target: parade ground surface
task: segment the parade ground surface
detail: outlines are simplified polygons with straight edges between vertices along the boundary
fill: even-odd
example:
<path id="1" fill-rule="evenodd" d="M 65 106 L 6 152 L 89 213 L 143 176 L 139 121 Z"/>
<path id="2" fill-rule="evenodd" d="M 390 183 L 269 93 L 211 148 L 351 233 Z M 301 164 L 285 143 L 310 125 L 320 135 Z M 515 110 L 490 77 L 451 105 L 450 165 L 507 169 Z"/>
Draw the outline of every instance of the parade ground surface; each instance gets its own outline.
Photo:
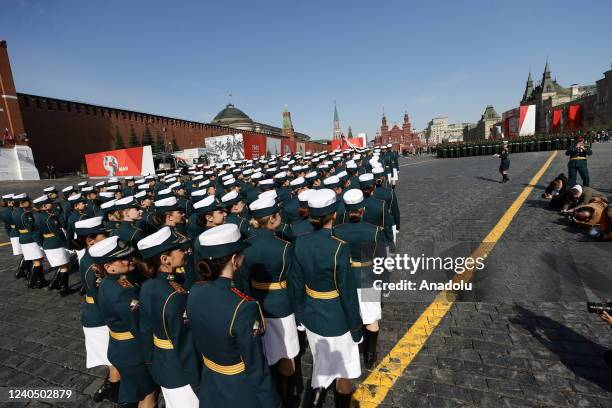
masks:
<path id="1" fill-rule="evenodd" d="M 567 172 L 565 152 L 537 152 L 511 155 L 510 182 L 502 185 L 497 171 L 499 159 L 491 157 L 471 157 L 456 159 L 438 159 L 428 156 L 400 159 L 400 181 L 396 189 L 402 217 L 397 254 L 483 257 L 485 268 L 467 276 L 473 287 L 456 295 L 434 291 L 390 291 L 384 301 L 379 346 L 379 365 L 369 372 L 364 369 L 361 378 L 354 381 L 356 404 L 362 407 L 602 407 L 612 407 L 612 369 L 607 367 L 601 355 L 612 345 L 611 328 L 586 310 L 586 301 L 612 301 L 612 244 L 592 242 L 586 230 L 570 226 L 563 217 L 547 209 L 540 196 L 546 186 L 558 173 Z M 8 238 L 2 233 L 0 252 L 0 386 L 73 388 L 79 396 L 74 403 L 58 402 L 54 406 L 111 406 L 91 403 L 91 396 L 104 379 L 105 369 L 86 370 L 83 337 L 79 317 L 82 298 L 77 293 L 61 299 L 55 291 L 27 289 L 24 281 L 13 278 L 18 259 L 12 256 Z M 592 187 L 611 196 L 612 144 L 596 144 L 589 165 Z M 81 181 L 73 178 L 32 182 L 1 182 L 0 193 L 28 192 L 32 198 L 39 196 L 43 188 L 53 184 L 60 187 Z M 412 275 L 397 269 L 389 281 L 413 280 L 448 281 L 455 273 L 422 270 Z M 309 374 L 311 358 L 308 354 L 303 357 L 305 379 Z M 70 278 L 75 291 L 80 285 L 77 273 Z M 27 407 L 52 405 L 33 400 Z M 333 407 L 333 392 L 329 393 L 326 406 Z M 26 405 L 21 403 L 0 403 L 0 407 Z"/>

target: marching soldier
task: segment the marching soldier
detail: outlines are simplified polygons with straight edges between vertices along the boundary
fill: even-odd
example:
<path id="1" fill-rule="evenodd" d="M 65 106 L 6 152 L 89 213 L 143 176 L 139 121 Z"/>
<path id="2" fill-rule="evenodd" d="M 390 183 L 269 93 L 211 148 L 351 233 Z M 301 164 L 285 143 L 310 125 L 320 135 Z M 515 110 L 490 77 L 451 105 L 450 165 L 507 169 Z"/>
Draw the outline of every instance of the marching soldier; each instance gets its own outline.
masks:
<path id="1" fill-rule="evenodd" d="M 314 231 L 312 225 L 309 221 L 308 198 L 316 190 L 310 189 L 306 189 L 297 196 L 299 203 L 298 213 L 300 217 L 300 220 L 291 225 L 292 231 L 295 237 Z"/>
<path id="2" fill-rule="evenodd" d="M 34 200 L 33 203 L 39 210 L 35 217 L 37 230 L 41 233 L 43 241 L 42 247 L 50 266 L 57 269 L 56 273 L 49 286 L 50 290 L 57 289 L 62 297 L 70 294 L 69 283 L 69 268 L 71 255 L 66 246 L 66 238 L 61 226 L 59 219 L 55 212 L 55 208 L 52 202 L 46 194 Z"/>
<path id="3" fill-rule="evenodd" d="M 268 364 L 276 378 L 277 389 L 285 406 L 290 406 L 293 395 L 292 378 L 295 372 L 294 358 L 298 355 L 300 348 L 295 318 L 287 290 L 287 279 L 291 279 L 291 271 L 293 255 L 291 243 L 277 237 L 275 231 L 281 223 L 280 209 L 273 198 L 261 198 L 250 204 L 252 218 L 250 224 L 252 228 L 252 235 L 247 241 L 250 245 L 244 252 L 245 260 L 235 280 L 237 288 L 251 295 L 262 305 L 266 324 L 266 331 L 263 336 L 262 340 Z"/>
<path id="4" fill-rule="evenodd" d="M 565 152 L 566 156 L 569 156 L 568 169 L 569 183 L 570 187 L 577 183 L 577 173 L 579 174 L 582 180 L 582 185 L 588 187 L 590 182 L 587 161 L 587 156 L 589 156 L 593 153 L 590 147 L 584 144 L 584 138 L 580 137 L 576 139 L 576 144 L 571 147 Z"/>
<path id="5" fill-rule="evenodd" d="M 393 241 L 396 242 L 397 233 L 400 229 L 400 214 L 398 202 L 395 189 L 385 186 L 384 173 L 384 168 L 377 166 L 372 168 L 372 173 L 375 178 L 375 188 L 373 192 L 373 197 L 383 201 L 386 203 L 386 207 L 391 221 L 393 236 Z"/>
<path id="6" fill-rule="evenodd" d="M 98 306 L 98 289 L 101 279 L 96 272 L 96 268 L 88 250 L 95 244 L 107 238 L 108 232 L 103 223 L 102 217 L 94 217 L 75 222 L 75 232 L 77 236 L 75 244 L 78 248 L 77 253 L 81 281 L 85 290 L 85 295 L 81 310 L 81 322 L 85 338 L 86 358 L 86 368 L 91 368 L 99 366 L 108 366 L 108 374 L 100 388 L 94 393 L 93 400 L 98 403 L 106 399 L 117 404 L 120 382 L 120 373 L 109 361 L 107 356 L 109 341 L 109 329 Z"/>
<path id="7" fill-rule="evenodd" d="M 97 192 L 95 191 L 93 186 L 86 186 L 81 189 L 81 193 L 85 195 L 86 203 L 86 207 L 85 212 L 88 218 L 100 215 L 100 210 L 98 201 L 97 196 Z M 109 188 L 106 189 L 109 190 Z"/>
<path id="8" fill-rule="evenodd" d="M 185 250 L 191 246 L 188 239 L 173 236 L 169 227 L 164 227 L 137 242 L 138 249 L 153 277 L 144 283 L 140 295 L 140 331 L 142 335 L 145 357 L 148 362 L 153 380 L 161 386 L 167 408 L 196 408 L 200 404 L 192 388 L 199 386 L 200 361 L 194 349 L 192 336 L 186 320 L 187 290 L 176 281 L 176 270 L 185 266 L 186 259 Z"/>
<path id="9" fill-rule="evenodd" d="M 265 330 L 265 321 L 258 303 L 252 298 L 233 287 L 233 279 L 236 272 L 241 266 L 244 258 L 242 252 L 249 244 L 241 240 L 240 232 L 236 224 L 225 224 L 210 229 L 201 234 L 196 245 L 202 257 L 198 259 L 198 269 L 204 281 L 196 284 L 191 290 L 187 304 L 187 312 L 197 351 L 204 362 L 199 393 L 200 407 L 239 407 L 250 408 L 279 407 L 279 401 L 262 348 L 261 336 Z"/>
<path id="10" fill-rule="evenodd" d="M 342 196 L 348 212 L 347 216 L 348 222 L 334 227 L 334 235 L 348 243 L 351 254 L 351 266 L 358 284 L 357 291 L 361 318 L 364 325 L 364 364 L 369 370 L 373 367 L 377 358 L 377 340 L 379 328 L 379 321 L 382 317 L 381 300 L 381 292 L 373 288 L 374 275 L 373 270 L 373 258 L 386 256 L 384 244 L 379 241 L 383 230 L 377 226 L 363 222 L 362 218 L 365 210 L 363 192 L 358 189 L 350 189 Z"/>
<path id="11" fill-rule="evenodd" d="M 134 264 L 132 260 L 134 249 L 119 240 L 118 236 L 112 236 L 96 243 L 89 248 L 89 252 L 102 280 L 99 286 L 97 302 L 99 308 L 109 329 L 108 359 L 119 372 L 121 377 L 119 388 L 118 404 L 137 404 L 141 408 L 153 408 L 156 402 L 157 386 L 154 382 L 145 363 L 145 358 L 141 347 L 142 341 L 138 326 L 139 292 L 140 288 L 130 281 L 127 276 L 134 268 Z"/>
<path id="12" fill-rule="evenodd" d="M 119 236 L 121 241 L 135 248 L 138 242 L 146 236 L 143 230 L 138 226 L 138 222 L 142 219 L 142 214 L 140 209 L 140 205 L 133 196 L 129 196 L 115 201 L 115 207 L 120 213 L 120 218 L 121 224 L 114 234 L 115 235 Z"/>
<path id="13" fill-rule="evenodd" d="M 505 183 L 509 181 L 508 175 L 508 171 L 510 167 L 509 151 L 508 146 L 508 141 L 504 139 L 501 152 L 497 155 L 500 159 L 500 164 L 499 171 L 502 176 L 502 183 Z"/>
<path id="14" fill-rule="evenodd" d="M 74 226 L 76 222 L 86 218 L 92 218 L 87 216 L 85 212 L 86 208 L 86 201 L 84 197 L 80 193 L 74 194 L 68 197 L 67 201 L 71 204 L 71 212 L 67 219 L 67 226 L 66 231 L 67 245 L 68 249 L 72 249 L 72 241 L 75 237 L 74 232 Z"/>
<path id="15" fill-rule="evenodd" d="M 385 201 L 375 198 L 373 194 L 375 185 L 374 176 L 372 173 L 365 173 L 359 176 L 360 187 L 364 194 L 365 199 L 364 204 L 365 211 L 363 217 L 363 221 L 382 227 L 386 242 L 394 243 L 394 238 L 391 218 L 386 214 L 389 214 Z"/>
<path id="16" fill-rule="evenodd" d="M 64 216 L 62 207 L 59 202 L 56 201 L 58 197 L 58 192 L 54 185 L 43 189 L 43 193 L 48 196 L 49 199 L 52 204 L 53 212 L 61 223 L 62 226 L 64 226 L 63 220 Z"/>
<path id="17" fill-rule="evenodd" d="M 19 234 L 19 242 L 25 261 L 32 261 L 32 269 L 28 285 L 29 288 L 41 288 L 47 286 L 48 282 L 44 277 L 42 262 L 44 254 L 40 245 L 42 240 L 39 231 L 37 231 L 34 216 L 31 209 L 31 200 L 25 193 L 14 196 L 15 202 L 18 203 L 18 208 L 13 215 L 13 219 L 15 227 Z"/>
<path id="18" fill-rule="evenodd" d="M 17 231 L 14 219 L 14 215 L 17 210 L 15 203 L 14 194 L 3 195 L 2 198 L 3 207 L 2 214 L 2 218 L 4 222 L 6 232 L 9 237 L 11 243 L 13 256 L 14 255 L 23 255 L 19 241 L 19 232 Z M 30 261 L 26 261 L 23 256 L 20 259 L 19 265 L 15 274 L 15 279 L 26 278 L 28 275 L 28 271 L 30 271 L 32 262 Z"/>
<path id="19" fill-rule="evenodd" d="M 332 235 L 332 227 L 335 221 L 337 204 L 335 192 L 329 189 L 321 189 L 310 195 L 308 202 L 311 222 L 314 228 L 313 232 L 297 238 L 294 245 L 293 279 L 289 279 L 294 306 L 299 321 L 305 326 L 309 344 L 313 355 L 313 367 L 311 396 L 306 406 L 322 407 L 328 387 L 336 380 L 335 397 L 336 407 L 349 407 L 352 393 L 351 379 L 359 377 L 361 373 L 358 344 L 362 339 L 362 325 L 357 294 L 357 283 L 350 265 L 350 249 L 346 242 Z"/>
<path id="20" fill-rule="evenodd" d="M 245 203 L 237 191 L 231 191 L 221 197 L 221 206 L 224 208 L 227 215 L 224 222 L 236 224 L 239 228 L 242 234 L 246 236 L 249 232 L 249 222 L 243 215 L 245 208 Z"/>

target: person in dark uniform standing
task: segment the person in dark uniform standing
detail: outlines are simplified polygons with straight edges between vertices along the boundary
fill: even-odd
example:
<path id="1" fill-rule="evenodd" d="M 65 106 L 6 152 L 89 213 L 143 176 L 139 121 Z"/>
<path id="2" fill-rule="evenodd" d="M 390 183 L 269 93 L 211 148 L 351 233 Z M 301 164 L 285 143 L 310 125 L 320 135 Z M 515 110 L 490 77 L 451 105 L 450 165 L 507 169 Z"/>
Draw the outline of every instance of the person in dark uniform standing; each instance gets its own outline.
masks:
<path id="1" fill-rule="evenodd" d="M 189 248 L 191 242 L 187 239 L 173 236 L 169 227 L 162 227 L 160 230 L 138 241 L 137 246 L 140 254 L 153 277 L 144 283 L 140 295 L 140 327 L 145 355 L 153 380 L 160 385 L 163 392 L 166 408 L 197 408 L 199 403 L 192 387 L 199 387 L 200 360 L 196 353 L 185 313 L 188 293 L 176 279 L 176 270 L 185 266 L 186 259 L 185 250 Z"/>
<path id="2" fill-rule="evenodd" d="M 2 218 L 4 222 L 5 230 L 12 246 L 12 252 L 14 256 L 22 255 L 21 245 L 19 243 L 19 233 L 16 228 L 13 215 L 16 211 L 14 194 L 8 194 L 3 196 L 2 197 L 3 208 L 2 211 Z M 27 277 L 28 273 L 31 269 L 32 261 L 26 261 L 23 256 L 22 256 L 20 260 L 18 268 L 14 275 L 16 279 L 25 278 Z"/>
<path id="3" fill-rule="evenodd" d="M 118 236 L 112 236 L 96 243 L 89 248 L 89 253 L 96 266 L 99 275 L 102 279 L 98 292 L 98 306 L 109 329 L 110 340 L 108 350 L 108 358 L 112 365 L 117 368 L 121 376 L 118 399 L 119 407 L 123 404 L 138 404 L 139 408 L 152 408 L 156 405 L 157 387 L 153 380 L 145 363 L 145 359 L 141 345 L 142 341 L 138 325 L 139 293 L 140 288 L 128 280 L 127 274 L 134 269 L 133 256 L 135 249 L 120 241 Z"/>
<path id="4" fill-rule="evenodd" d="M 140 205 L 133 196 L 129 196 L 115 201 L 115 207 L 120 212 L 121 224 L 119 228 L 114 235 L 119 236 L 120 240 L 135 248 L 138 242 L 146 236 L 143 230 L 138 226 L 138 222 L 142 219 L 142 213 L 140 209 Z"/>
<path id="5" fill-rule="evenodd" d="M 242 234 L 246 236 L 249 232 L 249 222 L 243 215 L 246 207 L 242 196 L 236 191 L 231 191 L 221 197 L 221 201 L 220 205 L 224 208 L 227 215 L 226 216 L 225 222 L 236 224 L 239 228 Z"/>
<path id="6" fill-rule="evenodd" d="M 499 169 L 499 171 L 502 176 L 502 183 L 509 182 L 508 173 L 510 166 L 510 162 L 509 155 L 510 153 L 508 147 L 508 141 L 504 139 L 502 147 L 500 154 L 495 155 L 501 159 Z"/>
<path id="7" fill-rule="evenodd" d="M 276 236 L 275 231 L 281 223 L 280 209 L 273 198 L 262 198 L 251 203 L 250 208 L 253 217 L 250 221 L 252 235 L 247 241 L 250 245 L 244 252 L 245 259 L 239 273 L 234 279 L 237 288 L 253 296 L 263 307 L 264 316 L 266 320 L 266 331 L 262 338 L 266 358 L 276 380 L 277 389 L 285 406 L 290 406 L 293 397 L 292 378 L 295 372 L 294 359 L 300 351 L 296 321 L 287 290 L 287 281 L 291 276 L 293 254 L 291 243 Z"/>
<path id="8" fill-rule="evenodd" d="M 57 268 L 57 271 L 49 286 L 50 290 L 57 289 L 62 297 L 70 294 L 69 283 L 69 267 L 71 256 L 70 252 L 66 249 L 66 238 L 61 226 L 59 219 L 54 210 L 54 205 L 46 194 L 34 200 L 33 203 L 38 209 L 36 216 L 36 226 L 42 237 L 43 243 L 42 248 L 49 263 L 52 268 Z"/>
<path id="9" fill-rule="evenodd" d="M 67 201 L 71 204 L 71 212 L 67 219 L 66 235 L 67 243 L 67 248 L 72 250 L 72 241 L 75 237 L 74 232 L 74 226 L 76 222 L 86 218 L 92 218 L 85 215 L 86 202 L 85 198 L 79 193 L 78 194 L 74 194 L 68 197 Z"/>
<path id="10" fill-rule="evenodd" d="M 14 195 L 15 202 L 18 203 L 18 208 L 13 214 L 13 219 L 15 227 L 19 234 L 19 242 L 25 261 L 32 261 L 32 270 L 29 279 L 28 287 L 38 289 L 48 285 L 48 281 L 44 278 L 44 274 L 42 262 L 44 257 L 44 253 L 41 247 L 42 241 L 42 237 L 36 227 L 35 219 L 31 209 L 31 199 L 25 194 Z"/>
<path id="11" fill-rule="evenodd" d="M 94 402 L 100 402 L 106 399 L 117 404 L 120 382 L 120 372 L 108 361 L 109 329 L 98 306 L 98 289 L 100 282 L 100 278 L 96 272 L 96 268 L 88 250 L 93 245 L 107 238 L 108 232 L 103 223 L 102 217 L 94 217 L 75 222 L 75 226 L 77 253 L 81 281 L 85 290 L 85 295 L 81 310 L 81 322 L 84 334 L 86 353 L 86 368 L 91 368 L 99 366 L 108 366 L 108 374 L 102 385 L 94 394 L 93 398 Z"/>
<path id="12" fill-rule="evenodd" d="M 335 191 L 328 189 L 321 189 L 310 195 L 308 202 L 310 213 L 310 220 L 314 228 L 313 232 L 296 238 L 294 245 L 293 277 L 288 282 L 297 318 L 305 327 L 313 359 L 312 383 L 307 406 L 321 407 L 324 401 L 327 388 L 336 380 L 335 397 L 336 407 L 349 407 L 352 393 L 351 379 L 358 378 L 361 372 L 358 343 L 362 341 L 362 322 L 360 317 L 356 280 L 350 264 L 350 249 L 347 243 L 332 235 L 332 227 L 335 221 L 337 204 Z"/>
<path id="13" fill-rule="evenodd" d="M 292 224 L 291 228 L 295 238 L 296 237 L 313 231 L 312 225 L 309 220 L 308 197 L 316 190 L 310 189 L 306 189 L 297 196 L 299 203 L 298 213 L 300 217 L 300 220 Z"/>
<path id="14" fill-rule="evenodd" d="M 187 304 L 187 314 L 195 341 L 196 349 L 204 362 L 199 393 L 200 407 L 255 408 L 280 407 L 280 401 L 274 386 L 262 347 L 261 337 L 265 330 L 265 320 L 259 305 L 254 299 L 241 292 L 233 286 L 234 275 L 241 266 L 244 258 L 242 252 L 249 244 L 241 240 L 240 232 L 236 224 L 225 224 L 209 229 L 200 235 L 197 242 L 198 268 L 204 281 L 196 283 L 190 292 Z"/>
<path id="15" fill-rule="evenodd" d="M 576 143 L 565 151 L 566 156 L 569 156 L 568 169 L 568 174 L 569 186 L 571 187 L 577 183 L 577 173 L 579 174 L 582 180 L 582 185 L 588 187 L 590 183 L 587 160 L 587 156 L 593 155 L 592 148 L 584 144 L 584 138 L 580 137 L 576 139 Z"/>
<path id="16" fill-rule="evenodd" d="M 348 222 L 335 226 L 333 232 L 335 236 L 347 242 L 351 252 L 351 266 L 358 284 L 357 292 L 359 300 L 360 315 L 364 325 L 364 364 L 369 370 L 373 367 L 377 358 L 377 341 L 379 329 L 379 322 L 382 316 L 381 299 L 381 291 L 374 289 L 373 284 L 375 275 L 373 271 L 373 258 L 378 257 L 386 257 L 385 242 L 381 242 L 382 228 L 362 221 L 364 210 L 364 196 L 362 191 L 358 189 L 352 189 L 343 194 L 343 198 L 347 212 Z"/>

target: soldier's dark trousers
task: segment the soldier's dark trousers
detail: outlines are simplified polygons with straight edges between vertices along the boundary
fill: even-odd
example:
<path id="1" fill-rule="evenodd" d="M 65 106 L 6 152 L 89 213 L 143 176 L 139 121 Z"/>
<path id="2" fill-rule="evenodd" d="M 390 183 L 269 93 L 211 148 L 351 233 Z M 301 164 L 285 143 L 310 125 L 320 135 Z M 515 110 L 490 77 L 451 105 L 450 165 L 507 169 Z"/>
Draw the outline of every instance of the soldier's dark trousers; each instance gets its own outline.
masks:
<path id="1" fill-rule="evenodd" d="M 590 182 L 587 163 L 584 161 L 578 161 L 576 164 L 574 161 L 570 161 L 568 164 L 569 185 L 572 186 L 577 182 L 577 173 L 579 174 L 582 180 L 582 186 L 589 186 L 589 182 Z"/>

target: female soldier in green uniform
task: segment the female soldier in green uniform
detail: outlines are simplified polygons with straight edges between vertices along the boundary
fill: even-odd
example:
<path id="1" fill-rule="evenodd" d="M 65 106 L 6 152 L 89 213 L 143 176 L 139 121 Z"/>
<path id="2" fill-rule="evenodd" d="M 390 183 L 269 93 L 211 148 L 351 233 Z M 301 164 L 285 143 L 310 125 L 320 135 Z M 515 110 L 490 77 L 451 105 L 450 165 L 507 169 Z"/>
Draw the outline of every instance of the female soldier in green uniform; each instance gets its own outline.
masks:
<path id="1" fill-rule="evenodd" d="M 61 224 L 58 217 L 54 211 L 54 205 L 47 195 L 43 195 L 33 201 L 39 210 L 36 216 L 36 224 L 43 240 L 42 248 L 51 267 L 57 268 L 57 272 L 48 289 L 58 289 L 62 298 L 70 293 L 69 284 L 69 275 L 70 253 L 66 248 L 66 238 L 64 233 L 61 228 Z"/>
<path id="2" fill-rule="evenodd" d="M 94 393 L 93 400 L 99 402 L 106 399 L 116 404 L 118 398 L 120 379 L 119 371 L 108 361 L 109 329 L 98 306 L 98 294 L 99 278 L 96 273 L 95 265 L 88 251 L 91 246 L 107 238 L 108 232 L 103 223 L 102 217 L 94 217 L 75 222 L 75 227 L 77 251 L 81 281 L 85 290 L 85 295 L 81 310 L 81 322 L 85 338 L 86 358 L 86 369 L 98 366 L 107 366 L 109 371 L 106 379 L 99 389 Z"/>
<path id="3" fill-rule="evenodd" d="M 261 335 L 265 328 L 265 321 L 258 304 L 255 300 L 233 287 L 233 277 L 244 261 L 242 252 L 249 244 L 241 240 L 240 232 L 236 224 L 226 224 L 209 229 L 198 237 L 197 249 L 199 259 L 198 268 L 204 281 L 194 285 L 188 297 L 187 312 L 197 351 L 203 360 L 201 386 L 199 392 L 200 407 L 255 408 L 278 407 L 280 402 L 270 375 L 269 369 L 262 349 Z"/>
<path id="4" fill-rule="evenodd" d="M 246 236 L 249 231 L 249 222 L 243 215 L 245 208 L 245 203 L 243 198 L 237 191 L 233 190 L 221 197 L 221 206 L 225 209 L 226 217 L 225 222 L 236 224 L 239 228 L 242 234 Z"/>
<path id="5" fill-rule="evenodd" d="M 248 241 L 250 245 L 244 252 L 245 259 L 239 274 L 235 279 L 237 288 L 252 295 L 263 307 L 264 316 L 266 320 L 266 331 L 262 338 L 268 365 L 273 368 L 279 393 L 285 406 L 289 406 L 292 395 L 291 379 L 295 371 L 294 359 L 300 351 L 296 321 L 287 290 L 287 281 L 291 276 L 291 268 L 293 256 L 291 243 L 276 237 L 275 232 L 281 222 L 280 210 L 274 199 L 261 198 L 250 204 L 252 218 L 250 222 L 252 234 Z"/>
<path id="6" fill-rule="evenodd" d="M 175 272 L 177 268 L 184 267 L 186 258 L 184 250 L 189 248 L 190 243 L 187 239 L 173 236 L 169 227 L 162 227 L 161 229 L 138 242 L 138 249 L 153 277 L 144 283 L 140 295 L 140 328 L 144 345 L 145 357 L 150 366 L 151 375 L 155 382 L 161 386 L 166 406 L 170 408 L 198 408 L 198 400 L 192 388 L 199 386 L 200 361 L 195 351 L 190 330 L 186 322 L 185 313 L 188 292 L 177 282 Z"/>
<path id="7" fill-rule="evenodd" d="M 335 191 L 328 189 L 320 189 L 311 194 L 308 200 L 311 222 L 314 228 L 313 232 L 297 238 L 294 244 L 293 278 L 288 281 L 299 321 L 305 326 L 309 344 L 313 355 L 312 394 L 312 406 L 321 406 L 325 398 L 326 390 L 336 379 L 335 399 L 337 407 L 349 407 L 352 390 L 351 379 L 360 377 L 361 371 L 358 344 L 362 339 L 362 324 L 359 314 L 356 280 L 350 264 L 350 250 L 346 242 L 332 235 L 332 227 L 335 220 L 337 204 Z"/>
<path id="8" fill-rule="evenodd" d="M 35 219 L 31 209 L 31 200 L 25 193 L 14 196 L 15 203 L 18 203 L 18 207 L 13 216 L 14 225 L 19 234 L 19 242 L 25 261 L 32 261 L 33 266 L 28 285 L 29 288 L 41 288 L 48 285 L 48 281 L 44 278 L 42 262 L 44 255 L 41 247 L 42 241 L 42 237 L 36 228 Z"/>
<path id="9" fill-rule="evenodd" d="M 115 201 L 115 207 L 120 212 L 121 224 L 119 228 L 115 233 L 119 237 L 121 241 L 126 243 L 135 248 L 138 242 L 146 236 L 143 230 L 136 224 L 142 219 L 142 213 L 140 209 L 140 205 L 133 196 L 129 196 Z"/>
<path id="10" fill-rule="evenodd" d="M 504 139 L 501 152 L 497 156 L 501 159 L 500 164 L 499 171 L 502 176 L 502 183 L 505 183 L 509 181 L 508 175 L 508 171 L 510 167 L 509 151 L 508 146 L 508 141 Z"/>
<path id="11" fill-rule="evenodd" d="M 140 332 L 138 327 L 139 287 L 128 280 L 127 275 L 134 267 L 132 257 L 135 250 L 119 240 L 118 236 L 112 236 L 98 242 L 89 248 L 89 253 L 96 264 L 97 272 L 103 279 L 99 287 L 97 303 L 106 323 L 109 328 L 110 339 L 108 350 L 108 358 L 112 365 L 117 368 L 121 376 L 118 400 L 118 404 L 138 404 L 140 408 L 151 408 L 155 407 L 157 386 L 153 381 L 147 368 L 141 346 L 142 342 Z"/>

